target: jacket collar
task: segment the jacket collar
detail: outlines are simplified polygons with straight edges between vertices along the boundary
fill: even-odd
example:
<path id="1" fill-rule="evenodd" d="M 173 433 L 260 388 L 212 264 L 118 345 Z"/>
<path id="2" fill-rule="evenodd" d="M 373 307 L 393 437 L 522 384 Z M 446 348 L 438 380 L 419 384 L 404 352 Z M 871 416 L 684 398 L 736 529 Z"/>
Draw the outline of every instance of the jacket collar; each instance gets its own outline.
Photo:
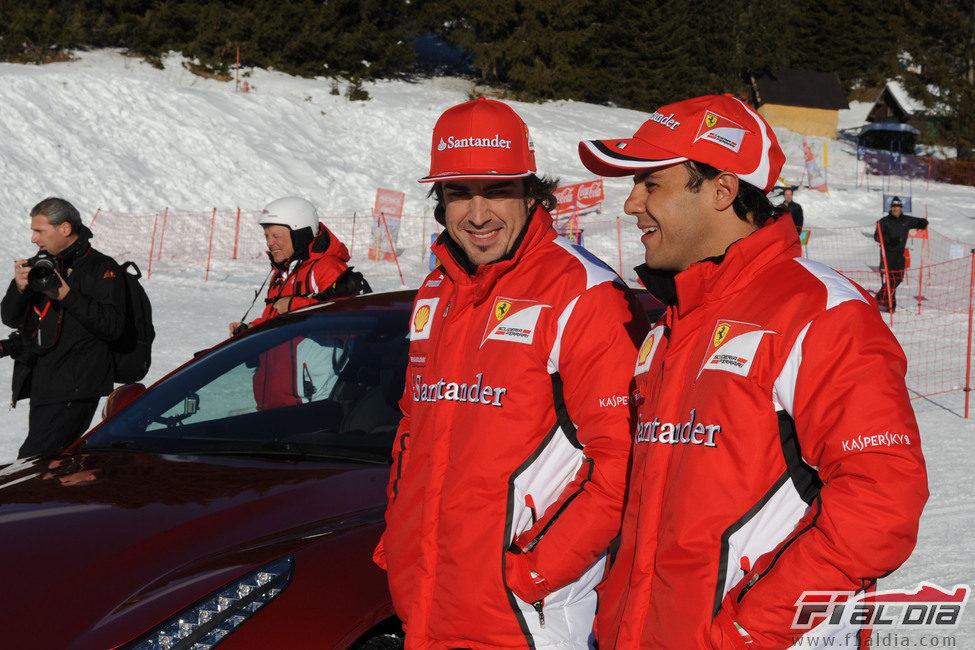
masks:
<path id="1" fill-rule="evenodd" d="M 78 236 L 75 241 L 56 256 L 60 261 L 64 269 L 70 268 L 75 261 L 83 257 L 91 247 L 90 240 L 92 236 L 92 231 L 82 224 L 78 228 L 77 232 Z"/>
<path id="2" fill-rule="evenodd" d="M 794 257 L 802 256 L 797 232 L 791 219 L 778 217 L 774 221 L 759 229 L 748 236 L 731 244 L 723 255 L 696 262 L 680 273 L 667 272 L 650 269 L 645 263 L 635 269 L 650 294 L 668 305 L 676 307 L 679 316 L 683 316 L 709 300 L 718 298 L 737 290 L 744 284 L 752 280 L 765 266 L 786 253 Z"/>

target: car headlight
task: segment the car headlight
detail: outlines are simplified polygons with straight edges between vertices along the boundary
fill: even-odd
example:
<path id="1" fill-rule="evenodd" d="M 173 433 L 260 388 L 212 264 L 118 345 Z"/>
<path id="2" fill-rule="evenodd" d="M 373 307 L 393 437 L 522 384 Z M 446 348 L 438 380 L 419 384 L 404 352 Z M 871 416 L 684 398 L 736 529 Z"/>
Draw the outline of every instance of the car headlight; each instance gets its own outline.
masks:
<path id="1" fill-rule="evenodd" d="M 133 641 L 122 646 L 122 650 L 208 650 L 213 648 L 263 606 L 281 593 L 291 581 L 293 574 L 293 556 L 287 556 L 274 561 L 224 586 L 199 600 Z"/>

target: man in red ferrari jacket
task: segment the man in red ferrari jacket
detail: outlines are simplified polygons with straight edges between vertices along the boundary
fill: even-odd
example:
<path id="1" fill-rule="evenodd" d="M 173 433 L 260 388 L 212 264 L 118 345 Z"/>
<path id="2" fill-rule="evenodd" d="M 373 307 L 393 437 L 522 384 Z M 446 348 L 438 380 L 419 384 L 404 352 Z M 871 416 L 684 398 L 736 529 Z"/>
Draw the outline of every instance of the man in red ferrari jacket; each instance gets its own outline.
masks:
<path id="1" fill-rule="evenodd" d="M 826 266 L 802 258 L 797 232 L 789 216 L 776 219 L 767 198 L 785 158 L 769 125 L 750 107 L 728 95 L 699 97 L 659 108 L 632 138 L 580 142 L 580 157 L 589 170 L 605 176 L 633 176 L 634 186 L 624 205 L 643 231 L 646 265 L 638 269 L 649 291 L 670 306 L 642 344 L 635 366 L 638 414 L 621 547 L 601 596 L 597 632 L 600 648 L 788 648 L 800 640 L 836 647 L 856 644 L 862 630 L 825 623 L 811 630 L 795 624 L 797 602 L 806 591 L 863 592 L 904 562 L 913 549 L 928 489 L 918 430 L 904 382 L 906 359 L 868 292 Z"/>
<path id="2" fill-rule="evenodd" d="M 561 237 L 553 229 L 554 181 L 536 178 L 533 148 L 525 122 L 506 104 L 482 98 L 450 108 L 440 117 L 433 132 L 431 172 L 420 182 L 434 182 L 435 216 L 446 228 L 432 247 L 442 266 L 427 277 L 418 293 L 410 325 L 411 343 L 402 419 L 394 445 L 386 529 L 374 558 L 387 570 L 394 606 L 405 627 L 407 648 L 586 648 L 592 644 L 597 586 L 604 576 L 607 548 L 619 532 L 632 421 L 628 404 L 636 346 L 648 329 L 646 317 L 618 276 L 591 254 Z"/>

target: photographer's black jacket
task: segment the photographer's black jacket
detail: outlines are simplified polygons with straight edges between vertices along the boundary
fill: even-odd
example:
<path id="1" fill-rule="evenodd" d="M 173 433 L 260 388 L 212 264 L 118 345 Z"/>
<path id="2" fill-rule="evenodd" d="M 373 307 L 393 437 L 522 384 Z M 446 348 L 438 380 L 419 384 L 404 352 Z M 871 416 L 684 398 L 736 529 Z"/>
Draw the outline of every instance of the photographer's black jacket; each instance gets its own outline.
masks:
<path id="1" fill-rule="evenodd" d="M 12 402 L 29 397 L 33 405 L 55 403 L 107 395 L 113 389 L 113 365 L 109 344 L 123 333 L 125 312 L 125 286 L 119 265 L 111 258 L 92 248 L 89 242 L 92 233 L 82 225 L 77 241 L 58 255 L 62 265 L 60 272 L 71 289 L 63 301 L 53 300 L 28 288 L 21 294 L 12 280 L 0 305 L 0 317 L 5 325 L 21 330 L 25 351 L 15 359 Z"/>

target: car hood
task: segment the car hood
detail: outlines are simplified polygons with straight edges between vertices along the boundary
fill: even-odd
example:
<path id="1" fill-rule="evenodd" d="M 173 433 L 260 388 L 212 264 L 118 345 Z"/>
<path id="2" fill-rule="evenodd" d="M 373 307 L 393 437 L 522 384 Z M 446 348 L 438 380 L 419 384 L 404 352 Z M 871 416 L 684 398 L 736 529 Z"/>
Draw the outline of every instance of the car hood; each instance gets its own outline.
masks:
<path id="1" fill-rule="evenodd" d="M 222 457 L 163 456 L 126 452 L 104 452 L 18 462 L 0 469 L 0 531 L 7 606 L 0 606 L 0 624 L 11 647 L 107 648 L 126 642 L 212 590 L 273 559 L 352 528 L 378 524 L 382 519 L 388 470 L 385 465 L 291 461 Z"/>

